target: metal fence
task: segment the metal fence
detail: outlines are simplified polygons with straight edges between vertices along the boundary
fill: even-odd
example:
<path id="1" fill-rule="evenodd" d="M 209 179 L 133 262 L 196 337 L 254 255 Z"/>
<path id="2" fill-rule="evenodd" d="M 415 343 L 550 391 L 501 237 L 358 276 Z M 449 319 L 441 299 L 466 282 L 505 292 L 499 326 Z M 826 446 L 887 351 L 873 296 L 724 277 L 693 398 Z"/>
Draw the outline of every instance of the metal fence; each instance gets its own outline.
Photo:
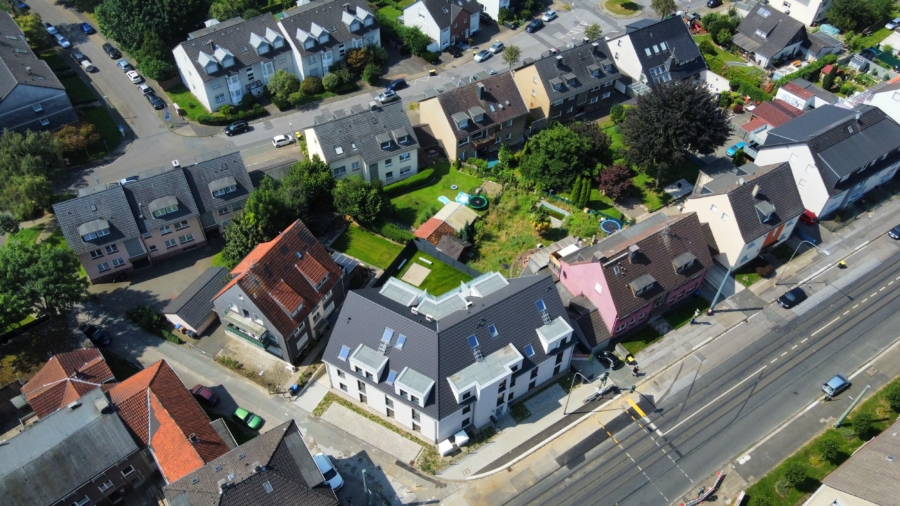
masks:
<path id="1" fill-rule="evenodd" d="M 372 286 L 377 288 L 383 286 L 389 278 L 397 275 L 415 255 L 418 251 L 419 252 L 429 255 L 442 262 L 474 278 L 482 275 L 482 273 L 463 263 L 450 257 L 437 249 L 434 245 L 423 239 L 416 238 L 415 240 L 409 241 L 401 252 L 375 282 Z"/>

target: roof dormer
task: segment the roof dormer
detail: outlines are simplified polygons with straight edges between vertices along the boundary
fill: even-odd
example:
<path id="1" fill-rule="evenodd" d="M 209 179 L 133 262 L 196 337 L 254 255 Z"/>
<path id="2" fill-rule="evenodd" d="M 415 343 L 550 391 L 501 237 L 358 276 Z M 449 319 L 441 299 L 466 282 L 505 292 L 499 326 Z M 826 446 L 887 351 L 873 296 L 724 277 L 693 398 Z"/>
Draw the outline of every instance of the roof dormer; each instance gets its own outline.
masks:
<path id="1" fill-rule="evenodd" d="M 84 242 L 87 242 L 110 234 L 110 225 L 107 220 L 97 219 L 83 224 L 78 227 L 78 232 Z"/>
<path id="2" fill-rule="evenodd" d="M 270 45 L 264 38 L 260 36 L 255 33 L 251 33 L 250 38 L 250 43 L 254 48 L 259 56 L 267 54 L 271 49 Z"/>
<path id="3" fill-rule="evenodd" d="M 315 46 L 316 40 L 310 33 L 298 28 L 295 37 L 302 45 L 304 49 L 311 50 Z"/>
<path id="4" fill-rule="evenodd" d="M 483 121 L 485 113 L 484 109 L 479 106 L 472 106 L 468 111 L 469 116 L 471 117 L 473 121 L 477 123 Z"/>
<path id="5" fill-rule="evenodd" d="M 328 43 L 329 39 L 329 32 L 323 27 L 312 21 L 311 26 L 311 35 L 316 38 L 319 44 L 324 44 Z"/>
<path id="6" fill-rule="evenodd" d="M 391 131 L 391 134 L 397 144 L 402 144 L 407 143 L 409 139 L 406 129 L 401 127 Z"/>
<path id="7" fill-rule="evenodd" d="M 198 62 L 203 68 L 205 72 L 209 75 L 213 74 L 219 70 L 219 62 L 212 56 L 200 50 L 198 58 Z"/>
<path id="8" fill-rule="evenodd" d="M 385 133 L 376 135 L 375 139 L 377 143 L 378 143 L 382 150 L 386 150 L 391 149 L 392 145 L 392 140 L 391 136 Z"/>
<path id="9" fill-rule="evenodd" d="M 549 82 L 553 90 L 558 91 L 563 91 L 564 89 L 564 84 L 562 80 L 558 78 L 553 78 L 549 80 Z"/>
<path id="10" fill-rule="evenodd" d="M 629 283 L 629 285 L 632 289 L 636 297 L 650 290 L 656 284 L 656 280 L 652 275 L 648 274 L 644 274 Z"/>
<path id="11" fill-rule="evenodd" d="M 343 6 L 343 11 L 341 17 L 342 21 L 352 33 L 362 28 L 362 21 L 356 17 L 356 8 L 346 2 Z"/>
<path id="12" fill-rule="evenodd" d="M 567 86 L 573 87 L 577 85 L 577 76 L 573 73 L 570 72 L 563 75 L 562 77 L 564 80 Z"/>
<path id="13" fill-rule="evenodd" d="M 458 129 L 462 129 L 467 128 L 469 119 L 469 117 L 466 113 L 458 112 L 451 115 L 451 119 L 457 124 Z"/>
<path id="14" fill-rule="evenodd" d="M 587 66 L 587 69 L 592 77 L 599 78 L 603 77 L 601 69 L 599 65 L 594 64 Z"/>
<path id="15" fill-rule="evenodd" d="M 230 51 L 226 49 L 221 47 L 217 47 L 213 55 L 217 61 L 221 64 L 223 68 L 229 68 L 235 65 L 235 60 L 234 56 Z"/>
<path id="16" fill-rule="evenodd" d="M 151 201 L 148 205 L 148 209 L 156 219 L 165 215 L 177 212 L 179 208 L 177 198 L 174 196 L 165 196 Z"/>
<path id="17" fill-rule="evenodd" d="M 265 37 L 267 41 L 272 47 L 276 49 L 280 49 L 284 47 L 284 38 L 281 33 L 278 32 L 267 26 Z"/>
<path id="18" fill-rule="evenodd" d="M 694 263 L 697 260 L 695 255 L 689 251 L 676 256 L 672 261 L 674 267 L 677 273 L 681 273 L 689 269 Z"/>
<path id="19" fill-rule="evenodd" d="M 364 26 L 368 27 L 374 25 L 374 15 L 368 11 L 360 7 L 356 7 L 356 17 L 361 20 Z"/>

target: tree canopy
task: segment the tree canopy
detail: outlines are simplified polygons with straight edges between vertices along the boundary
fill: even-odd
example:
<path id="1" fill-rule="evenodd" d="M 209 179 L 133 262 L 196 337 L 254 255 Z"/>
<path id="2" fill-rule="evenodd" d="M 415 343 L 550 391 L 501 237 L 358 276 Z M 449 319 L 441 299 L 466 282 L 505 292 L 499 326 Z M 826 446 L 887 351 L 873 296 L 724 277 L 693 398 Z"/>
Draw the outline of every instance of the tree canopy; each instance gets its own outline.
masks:
<path id="1" fill-rule="evenodd" d="M 24 134 L 5 130 L 0 139 L 0 211 L 6 211 L 21 220 L 30 218 L 40 209 L 48 209 L 52 202 L 52 193 L 53 181 L 62 175 L 64 166 L 62 150 L 58 139 L 53 133 L 28 131 Z"/>
<path id="2" fill-rule="evenodd" d="M 0 299 L 5 306 L 8 302 L 14 309 L 6 308 L 3 318 L 17 317 L 23 310 L 26 314 L 35 313 L 56 316 L 64 315 L 71 311 L 75 304 L 85 299 L 88 281 L 80 275 L 81 263 L 72 250 L 59 247 L 49 242 L 37 244 L 28 244 L 13 240 L 0 250 Z"/>
<path id="3" fill-rule="evenodd" d="M 282 178 L 280 190 L 285 208 L 294 216 L 305 220 L 313 213 L 317 211 L 330 211 L 334 205 L 332 194 L 336 183 L 330 167 L 315 154 L 311 160 L 303 160 L 293 164 L 286 175 Z"/>
<path id="4" fill-rule="evenodd" d="M 514 45 L 509 45 L 503 50 L 502 57 L 503 61 L 509 65 L 510 69 L 517 64 L 519 60 L 521 55 L 521 51 L 519 47 Z"/>
<path id="5" fill-rule="evenodd" d="M 661 17 L 664 17 L 677 11 L 677 6 L 675 0 L 651 0 L 651 8 L 655 13 Z"/>
<path id="6" fill-rule="evenodd" d="M 828 22 L 838 28 L 843 32 L 859 32 L 876 22 L 886 19 L 890 16 L 897 0 L 834 0 L 828 12 Z"/>
<path id="7" fill-rule="evenodd" d="M 105 35 L 115 40 L 127 51 L 136 51 L 142 47 L 146 34 L 153 33 L 168 44 L 174 44 L 183 41 L 188 32 L 202 26 L 202 20 L 206 19 L 210 3 L 206 0 L 105 0 L 94 10 L 101 30 Z"/>
<path id="8" fill-rule="evenodd" d="M 527 142 L 520 166 L 522 176 L 532 183 L 537 184 L 549 189 L 559 189 L 571 187 L 574 179 L 584 171 L 584 156 L 591 151 L 593 145 L 590 139 L 583 137 L 565 125 L 559 123 L 555 123 L 541 131 Z"/>
<path id="9" fill-rule="evenodd" d="M 381 181 L 377 179 L 370 184 L 358 176 L 352 176 L 338 181 L 333 193 L 334 199 L 334 204 L 338 211 L 349 216 L 356 221 L 365 225 L 369 225 L 377 221 L 381 214 L 388 204 L 384 195 Z"/>
<path id="10" fill-rule="evenodd" d="M 687 82 L 671 82 L 653 88 L 650 93 L 638 97 L 637 105 L 630 110 L 620 128 L 627 148 L 627 159 L 643 170 L 666 163 L 681 162 L 688 153 L 710 154 L 727 141 L 730 130 L 725 111 L 719 108 L 709 90 Z M 661 170 L 657 170 L 657 185 L 660 179 Z"/>

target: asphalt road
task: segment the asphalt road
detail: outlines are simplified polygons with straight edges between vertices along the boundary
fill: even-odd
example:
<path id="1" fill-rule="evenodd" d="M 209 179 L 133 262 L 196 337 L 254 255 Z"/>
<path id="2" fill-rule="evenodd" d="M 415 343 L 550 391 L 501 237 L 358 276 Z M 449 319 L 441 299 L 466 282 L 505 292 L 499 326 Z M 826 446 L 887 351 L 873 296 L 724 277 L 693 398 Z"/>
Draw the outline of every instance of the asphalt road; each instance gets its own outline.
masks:
<path id="1" fill-rule="evenodd" d="M 693 382 L 659 400 L 646 399 L 641 404 L 658 431 L 635 423 L 598 441 L 598 445 L 583 453 L 581 466 L 577 455 L 565 456 L 576 460 L 514 499 L 510 504 L 670 504 L 699 489 L 699 482 L 795 414 L 804 409 L 843 409 L 864 386 L 861 380 L 826 406 L 814 403 L 822 398 L 821 384 L 837 373 L 849 375 L 897 339 L 900 322 L 900 250 L 894 242 L 880 245 L 892 252 L 881 265 L 813 308 L 800 306 L 796 312 L 772 306 L 758 316 L 771 324 L 771 332 L 699 375 Z M 734 332 L 728 339 L 741 339 L 741 332 Z"/>

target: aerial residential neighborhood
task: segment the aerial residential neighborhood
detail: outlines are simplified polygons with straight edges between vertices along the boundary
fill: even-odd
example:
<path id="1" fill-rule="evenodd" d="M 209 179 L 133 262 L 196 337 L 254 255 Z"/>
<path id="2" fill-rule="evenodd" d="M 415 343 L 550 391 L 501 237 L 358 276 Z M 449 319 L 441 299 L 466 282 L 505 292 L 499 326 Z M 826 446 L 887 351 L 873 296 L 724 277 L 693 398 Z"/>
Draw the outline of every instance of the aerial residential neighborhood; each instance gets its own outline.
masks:
<path id="1" fill-rule="evenodd" d="M 895 432 L 900 414 L 900 180 L 900 6 L 893 0 L 839 0 L 807 3 L 655 0 L 567 3 L 535 0 L 59 1 L 0 1 L 0 302 L 0 496 L 11 506 L 445 504 L 449 505 L 722 504 L 751 506 L 898 505 Z"/>

